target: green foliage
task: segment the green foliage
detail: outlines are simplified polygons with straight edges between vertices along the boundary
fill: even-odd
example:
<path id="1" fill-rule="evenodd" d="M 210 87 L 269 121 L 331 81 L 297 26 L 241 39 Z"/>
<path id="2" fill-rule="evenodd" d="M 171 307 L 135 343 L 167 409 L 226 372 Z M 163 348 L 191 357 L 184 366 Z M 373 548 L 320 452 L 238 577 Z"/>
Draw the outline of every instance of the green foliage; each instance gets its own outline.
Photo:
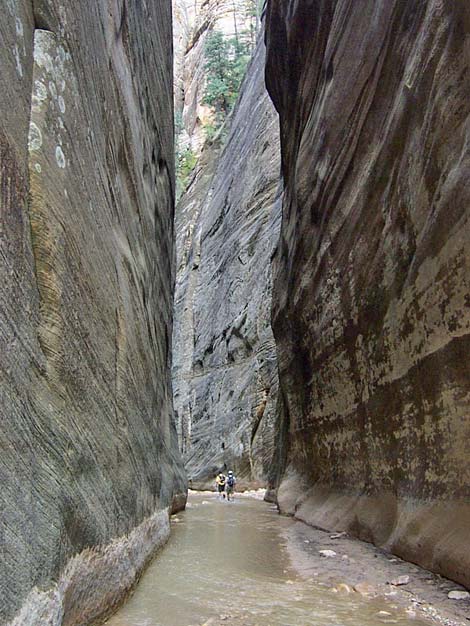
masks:
<path id="1" fill-rule="evenodd" d="M 244 76 L 250 55 L 250 44 L 245 32 L 234 38 L 227 38 L 219 31 L 213 30 L 207 38 L 205 49 L 205 58 L 206 84 L 202 102 L 214 109 L 215 119 L 215 130 L 222 125 L 237 99 L 241 83 Z"/>
<path id="2" fill-rule="evenodd" d="M 185 190 L 189 180 L 190 175 L 197 162 L 197 157 L 190 147 L 186 147 L 182 149 L 177 148 L 176 155 L 176 180 L 177 186 L 176 193 L 178 199 Z"/>
<path id="3" fill-rule="evenodd" d="M 242 80 L 245 74 L 248 62 L 253 51 L 258 30 L 260 10 L 264 0 L 232 0 L 233 7 L 234 37 L 227 37 L 219 30 L 212 30 L 207 36 L 204 53 L 204 64 L 206 83 L 201 102 L 212 108 L 213 115 L 204 121 L 204 130 L 207 141 L 223 144 L 227 127 L 223 124 L 237 100 Z M 185 190 L 197 161 L 196 155 L 183 139 L 184 134 L 190 142 L 192 140 L 184 132 L 184 126 L 181 113 L 177 112 L 175 116 L 176 172 L 176 193 L 178 199 Z"/>
<path id="4" fill-rule="evenodd" d="M 218 129 L 214 124 L 210 123 L 205 123 L 203 126 L 204 132 L 205 130 L 205 135 L 206 139 L 210 142 L 213 141 L 217 134 Z"/>

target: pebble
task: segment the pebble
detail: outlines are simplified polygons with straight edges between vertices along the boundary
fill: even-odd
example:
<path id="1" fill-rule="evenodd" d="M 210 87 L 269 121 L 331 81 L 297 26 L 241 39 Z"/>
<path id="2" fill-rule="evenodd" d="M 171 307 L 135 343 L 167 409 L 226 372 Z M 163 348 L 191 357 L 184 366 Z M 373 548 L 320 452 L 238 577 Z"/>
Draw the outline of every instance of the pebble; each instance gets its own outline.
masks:
<path id="1" fill-rule="evenodd" d="M 447 594 L 449 599 L 460 600 L 469 599 L 470 597 L 470 593 L 466 591 L 456 590 L 452 590 Z"/>
<path id="2" fill-rule="evenodd" d="M 407 585 L 410 581 L 410 577 L 407 575 L 403 575 L 390 581 L 390 585 L 391 584 L 395 586 Z"/>
<path id="3" fill-rule="evenodd" d="M 345 593 L 350 594 L 348 593 L 353 593 L 353 588 L 348 585 L 344 583 L 340 583 L 337 587 L 338 592 Z"/>
<path id="4" fill-rule="evenodd" d="M 363 582 L 359 583 L 354 586 L 354 590 L 364 596 L 372 595 L 376 593 L 376 588 L 371 584 L 367 582 Z"/>
<path id="5" fill-rule="evenodd" d="M 324 549 L 325 550 L 320 550 L 319 553 L 321 556 L 329 558 L 337 556 L 337 554 L 336 552 L 332 550 Z"/>

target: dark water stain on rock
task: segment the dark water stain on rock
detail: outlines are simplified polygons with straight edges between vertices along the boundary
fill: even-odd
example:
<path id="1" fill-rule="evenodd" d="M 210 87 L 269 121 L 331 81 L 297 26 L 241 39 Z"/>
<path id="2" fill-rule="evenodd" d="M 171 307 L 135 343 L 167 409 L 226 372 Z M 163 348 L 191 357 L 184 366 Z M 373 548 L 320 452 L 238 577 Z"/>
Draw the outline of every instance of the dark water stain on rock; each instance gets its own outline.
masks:
<path id="1" fill-rule="evenodd" d="M 281 507 L 313 524 L 337 530 L 349 530 L 422 565 L 470 586 L 468 551 L 462 551 L 470 532 L 470 482 L 468 454 L 463 443 L 470 435 L 468 415 L 469 374 L 467 357 L 470 316 L 465 304 L 468 291 L 469 195 L 468 191 L 469 53 L 465 31 L 470 11 L 452 3 L 376 2 L 339 3 L 329 0 L 296 3 L 286 0 L 267 4 L 267 87 L 280 115 L 284 188 L 281 251 L 274 259 L 273 322 L 282 388 L 289 427 L 289 454 L 278 493 Z"/>

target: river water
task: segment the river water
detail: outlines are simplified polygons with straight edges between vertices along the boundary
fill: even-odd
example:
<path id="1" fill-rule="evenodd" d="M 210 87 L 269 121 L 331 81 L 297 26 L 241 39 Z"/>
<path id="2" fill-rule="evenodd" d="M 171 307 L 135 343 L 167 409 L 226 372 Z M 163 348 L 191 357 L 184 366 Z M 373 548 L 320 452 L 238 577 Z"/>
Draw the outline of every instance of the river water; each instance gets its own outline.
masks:
<path id="1" fill-rule="evenodd" d="M 270 504 L 241 496 L 233 504 L 218 500 L 215 496 L 190 496 L 188 510 L 178 514 L 172 524 L 172 535 L 167 545 L 150 566 L 128 603 L 106 623 L 110 626 L 194 626 L 206 623 L 245 626 L 378 626 L 389 623 L 402 625 L 429 626 L 429 622 L 409 616 L 386 599 L 367 599 L 356 593 L 349 594 L 333 593 L 330 584 L 323 586 L 319 579 L 308 578 L 295 568 L 289 557 L 289 530 L 295 522 L 278 514 Z"/>

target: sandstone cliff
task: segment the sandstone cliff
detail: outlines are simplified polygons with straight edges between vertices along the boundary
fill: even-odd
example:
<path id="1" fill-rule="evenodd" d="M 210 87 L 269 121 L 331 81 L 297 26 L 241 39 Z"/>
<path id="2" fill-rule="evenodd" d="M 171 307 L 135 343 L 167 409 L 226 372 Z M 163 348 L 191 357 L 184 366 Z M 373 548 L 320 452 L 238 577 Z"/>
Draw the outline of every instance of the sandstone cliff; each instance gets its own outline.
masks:
<path id="1" fill-rule="evenodd" d="M 205 140 L 204 123 L 210 116 L 210 111 L 208 107 L 202 104 L 203 92 L 205 82 L 204 59 L 204 51 L 207 35 L 217 22 L 220 3 L 211 1 L 203 3 L 189 0 L 173 0 L 174 36 L 174 97 L 176 114 L 178 118 L 177 137 L 178 141 L 192 150 L 199 156 Z"/>
<path id="2" fill-rule="evenodd" d="M 267 23 L 267 85 L 281 119 L 282 162 L 285 185 L 281 239 L 274 264 L 273 324 L 279 358 L 280 377 L 289 447 L 278 493 L 280 507 L 317 526 L 346 530 L 470 587 L 470 464 L 468 459 L 470 379 L 469 359 L 470 335 L 469 265 L 470 9 L 466 3 L 446 1 L 356 0 L 350 3 L 333 0 L 280 0 L 269 3 Z"/>
<path id="3" fill-rule="evenodd" d="M 233 468 L 243 482 L 252 484 L 265 479 L 273 450 L 273 427 L 277 394 L 277 369 L 274 344 L 270 323 L 271 291 L 270 258 L 277 240 L 280 215 L 280 203 L 276 201 L 280 168 L 278 123 L 264 86 L 264 44 L 260 42 L 250 66 L 235 110 L 224 150 L 218 159 L 218 149 L 206 147 L 186 192 L 177 207 L 176 226 L 178 250 L 174 340 L 174 386 L 178 431 L 189 477 L 195 486 L 211 484 L 215 472 L 224 466 Z"/>
<path id="4" fill-rule="evenodd" d="M 174 186 L 173 173 L 171 20 L 170 2 L 96 2 L 64 3 L 54 0 L 5 0 L 0 25 L 0 82 L 1 272 L 0 309 L 1 379 L 0 532 L 2 551 L 0 563 L 0 622 L 17 617 L 15 624 L 85 624 L 113 607 L 128 590 L 150 556 L 169 534 L 168 509 L 185 488 L 172 417 L 171 390 L 169 378 L 173 263 L 172 228 Z"/>
<path id="5" fill-rule="evenodd" d="M 212 124 L 214 115 L 210 107 L 203 103 L 203 99 L 207 76 L 205 65 L 205 48 L 208 36 L 214 28 L 228 37 L 233 37 L 237 32 L 249 29 L 249 20 L 240 7 L 240 0 L 173 0 L 174 36 L 174 79 L 175 109 L 177 117 L 177 140 L 180 147 L 185 147 L 193 152 L 195 156 L 199 157 L 203 149 L 207 133 L 206 126 Z"/>

